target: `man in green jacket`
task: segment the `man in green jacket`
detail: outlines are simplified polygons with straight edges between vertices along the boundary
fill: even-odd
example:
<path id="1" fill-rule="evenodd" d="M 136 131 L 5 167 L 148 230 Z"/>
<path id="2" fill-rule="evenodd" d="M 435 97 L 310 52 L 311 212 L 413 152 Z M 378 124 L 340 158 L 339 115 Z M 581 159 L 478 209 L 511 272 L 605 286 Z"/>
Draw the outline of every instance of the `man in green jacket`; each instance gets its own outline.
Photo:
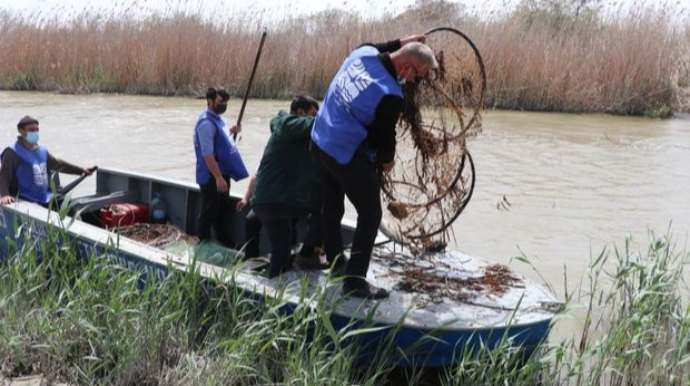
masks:
<path id="1" fill-rule="evenodd" d="M 290 269 L 292 264 L 291 253 L 293 219 L 309 216 L 308 230 L 302 250 L 294 262 L 304 267 L 317 268 L 327 268 L 312 251 L 322 243 L 320 217 L 320 182 L 310 158 L 309 146 L 314 119 L 319 107 L 318 102 L 310 97 L 301 95 L 294 98 L 290 107 L 290 113 L 281 110 L 276 117 L 271 120 L 271 136 L 264 151 L 256 176 L 256 185 L 250 200 L 252 208 L 259 218 L 267 232 L 271 246 L 271 257 L 268 272 L 269 278 L 273 278 Z"/>

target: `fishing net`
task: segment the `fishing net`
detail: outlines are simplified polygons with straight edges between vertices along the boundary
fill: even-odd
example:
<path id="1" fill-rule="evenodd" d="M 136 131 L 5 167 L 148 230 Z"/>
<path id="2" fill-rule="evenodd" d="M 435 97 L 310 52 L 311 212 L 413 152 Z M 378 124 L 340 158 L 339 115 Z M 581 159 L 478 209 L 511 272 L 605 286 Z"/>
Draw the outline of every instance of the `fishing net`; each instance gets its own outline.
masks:
<path id="1" fill-rule="evenodd" d="M 243 253 L 235 250 L 226 248 L 221 245 L 214 242 L 209 242 L 201 243 L 197 237 L 189 235 L 171 224 L 162 224 L 137 223 L 130 225 L 115 229 L 120 236 L 128 238 L 162 250 L 178 257 L 182 257 L 187 258 L 190 263 L 193 259 L 221 267 L 229 267 L 233 266 L 244 257 Z"/>
<path id="2" fill-rule="evenodd" d="M 157 248 L 162 248 L 179 240 L 185 240 L 195 244 L 199 242 L 196 237 L 188 235 L 171 224 L 134 223 L 134 224 L 116 229 L 119 235 Z"/>
<path id="3" fill-rule="evenodd" d="M 426 44 L 433 49 L 439 65 L 438 69 L 433 69 L 417 84 L 405 84 L 404 89 L 405 100 L 404 110 L 399 123 L 395 166 L 391 172 L 382 174 L 382 186 L 386 221 L 392 226 L 398 240 L 427 249 L 441 241 L 443 246 L 451 225 L 463 211 L 471 198 L 475 182 L 475 170 L 473 161 L 467 147 L 468 140 L 481 132 L 482 113 L 486 86 L 486 76 L 482 59 L 478 50 L 472 41 L 460 31 L 444 27 L 428 31 Z"/>

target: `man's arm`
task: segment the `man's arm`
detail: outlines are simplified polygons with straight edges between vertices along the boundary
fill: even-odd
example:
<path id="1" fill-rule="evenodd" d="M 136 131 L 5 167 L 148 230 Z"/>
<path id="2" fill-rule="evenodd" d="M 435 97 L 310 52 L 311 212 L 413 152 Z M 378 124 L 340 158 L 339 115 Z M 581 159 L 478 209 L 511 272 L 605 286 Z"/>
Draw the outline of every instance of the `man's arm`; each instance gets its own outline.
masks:
<path id="1" fill-rule="evenodd" d="M 58 158 L 54 156 L 48 151 L 48 166 L 49 170 L 67 174 L 77 175 L 86 174 L 90 176 L 91 172 L 85 168 L 80 167 Z"/>
<path id="2" fill-rule="evenodd" d="M 377 49 L 381 53 L 390 53 L 399 50 L 403 46 L 407 44 L 412 42 L 416 42 L 425 43 L 426 39 L 426 35 L 412 35 L 407 37 L 393 40 L 387 42 L 381 43 L 364 43 L 359 47 L 366 46 L 371 46 Z"/>
<path id="3" fill-rule="evenodd" d="M 359 47 L 367 46 L 371 46 L 377 49 L 381 53 L 388 53 L 396 51 L 402 47 L 401 39 L 397 39 L 386 42 L 380 43 L 364 43 Z"/>
<path id="4" fill-rule="evenodd" d="M 236 206 L 236 210 L 237 212 L 241 212 L 246 207 L 249 202 L 252 195 L 255 189 L 256 183 L 256 175 L 253 175 L 250 179 L 249 184 L 244 196 L 241 200 L 237 202 Z"/>
<path id="5" fill-rule="evenodd" d="M 0 204 L 8 204 L 14 201 L 14 197 L 10 196 L 10 186 L 15 176 L 15 171 L 17 167 L 18 163 L 17 155 L 13 151 L 8 149 L 4 152 L 0 166 Z"/>
<path id="6" fill-rule="evenodd" d="M 210 172 L 213 176 L 215 180 L 218 192 L 227 193 L 229 190 L 228 184 L 223 177 L 217 162 L 214 155 L 210 154 L 211 155 L 205 155 L 204 158 L 205 163 Z"/>
<path id="7" fill-rule="evenodd" d="M 384 165 L 389 164 L 394 160 L 396 144 L 396 126 L 403 108 L 403 100 L 395 96 L 390 95 L 383 97 L 376 109 L 374 121 L 367 127 L 372 135 L 372 140 L 371 144 L 375 151 L 377 165 Z"/>

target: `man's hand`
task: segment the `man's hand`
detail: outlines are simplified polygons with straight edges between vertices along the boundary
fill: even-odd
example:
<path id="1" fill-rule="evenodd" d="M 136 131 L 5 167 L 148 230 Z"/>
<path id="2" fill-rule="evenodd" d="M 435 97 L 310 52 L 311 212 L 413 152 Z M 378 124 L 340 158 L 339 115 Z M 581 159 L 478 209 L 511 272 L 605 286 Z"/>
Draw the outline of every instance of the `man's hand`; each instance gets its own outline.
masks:
<path id="1" fill-rule="evenodd" d="M 13 196 L 11 196 L 7 195 L 9 196 L 4 196 L 0 198 L 0 205 L 4 205 L 13 203 L 15 200 Z"/>
<path id="2" fill-rule="evenodd" d="M 395 160 L 393 160 L 389 162 L 382 165 L 382 168 L 385 173 L 390 172 L 393 168 L 395 164 Z"/>
<path id="3" fill-rule="evenodd" d="M 241 132 L 242 130 L 242 125 L 240 124 L 236 125 L 235 125 L 230 129 L 230 133 L 233 134 L 237 134 Z"/>
<path id="4" fill-rule="evenodd" d="M 426 39 L 426 35 L 413 35 L 400 39 L 401 43 L 402 46 L 406 45 L 406 44 L 414 42 L 425 43 Z"/>
<path id="5" fill-rule="evenodd" d="M 215 178 L 217 189 L 218 192 L 224 193 L 228 193 L 229 189 L 228 185 L 224 178 L 220 177 L 221 178 Z"/>
<path id="6" fill-rule="evenodd" d="M 242 212 L 247 205 L 248 204 L 248 200 L 244 198 L 237 202 L 236 207 L 236 211 L 238 212 Z"/>
<path id="7" fill-rule="evenodd" d="M 91 176 L 92 174 L 92 169 L 90 168 L 83 168 L 82 170 L 82 174 L 84 174 L 88 176 Z"/>

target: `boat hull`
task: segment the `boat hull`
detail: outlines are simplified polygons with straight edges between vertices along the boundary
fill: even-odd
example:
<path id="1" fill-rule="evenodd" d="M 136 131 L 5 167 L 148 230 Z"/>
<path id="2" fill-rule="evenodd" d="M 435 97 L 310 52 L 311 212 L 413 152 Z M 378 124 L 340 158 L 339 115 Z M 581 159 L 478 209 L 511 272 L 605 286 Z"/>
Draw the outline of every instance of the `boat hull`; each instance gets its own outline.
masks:
<path id="1" fill-rule="evenodd" d="M 512 300 L 495 304 L 486 299 L 469 304 L 450 301 L 419 305 L 420 296 L 392 290 L 391 299 L 380 303 L 342 297 L 339 283 L 329 281 L 327 275 L 320 271 L 292 271 L 277 280 L 271 280 L 257 274 L 250 269 L 233 271 L 233 277 L 228 278 L 227 269 L 203 263 L 194 263 L 186 256 L 176 256 L 125 238 L 117 238 L 114 233 L 69 217 L 61 219 L 59 215 L 34 204 L 19 202 L 0 207 L 0 249 L 3 259 L 24 245 L 47 237 L 50 231 L 64 234 L 63 242 L 72 242 L 78 256 L 83 259 L 100 258 L 111 264 L 125 267 L 141 273 L 143 279 L 152 275 L 160 279 L 164 279 L 171 269 L 185 271 L 193 266 L 212 283 L 222 280 L 241 289 L 248 296 L 258 299 L 283 294 L 285 303 L 284 312 L 291 313 L 303 298 L 301 286 L 306 274 L 309 284 L 309 295 L 323 293 L 335 307 L 330 320 L 336 331 L 366 326 L 370 331 L 355 338 L 365 363 L 384 346 L 393 347 L 400 357 L 391 359 L 401 366 L 430 367 L 448 366 L 461 360 L 468 353 L 475 353 L 482 347 L 495 348 L 505 340 L 529 354 L 547 338 L 553 314 L 542 309 L 523 314 L 518 308 L 510 309 L 506 304 L 520 304 L 523 300 L 514 298 L 528 296 L 533 287 L 513 289 Z M 372 279 L 387 283 L 382 274 L 391 270 L 384 260 L 372 261 Z M 162 180 L 151 182 L 171 191 L 176 187 L 184 187 L 187 203 L 194 191 L 194 186 L 178 182 L 166 186 Z M 112 172 L 117 180 L 128 174 L 122 172 Z M 128 181 L 127 186 L 145 186 L 141 183 Z M 178 213 L 194 213 L 186 208 L 178 208 Z M 344 224 L 344 232 L 352 232 L 351 226 Z M 531 307 L 538 307 L 539 301 L 533 301 Z M 538 295 L 548 302 L 553 298 Z M 108 170 L 100 170 L 106 175 L 100 179 L 106 179 Z M 142 176 L 133 174 L 134 178 L 141 180 Z"/>

